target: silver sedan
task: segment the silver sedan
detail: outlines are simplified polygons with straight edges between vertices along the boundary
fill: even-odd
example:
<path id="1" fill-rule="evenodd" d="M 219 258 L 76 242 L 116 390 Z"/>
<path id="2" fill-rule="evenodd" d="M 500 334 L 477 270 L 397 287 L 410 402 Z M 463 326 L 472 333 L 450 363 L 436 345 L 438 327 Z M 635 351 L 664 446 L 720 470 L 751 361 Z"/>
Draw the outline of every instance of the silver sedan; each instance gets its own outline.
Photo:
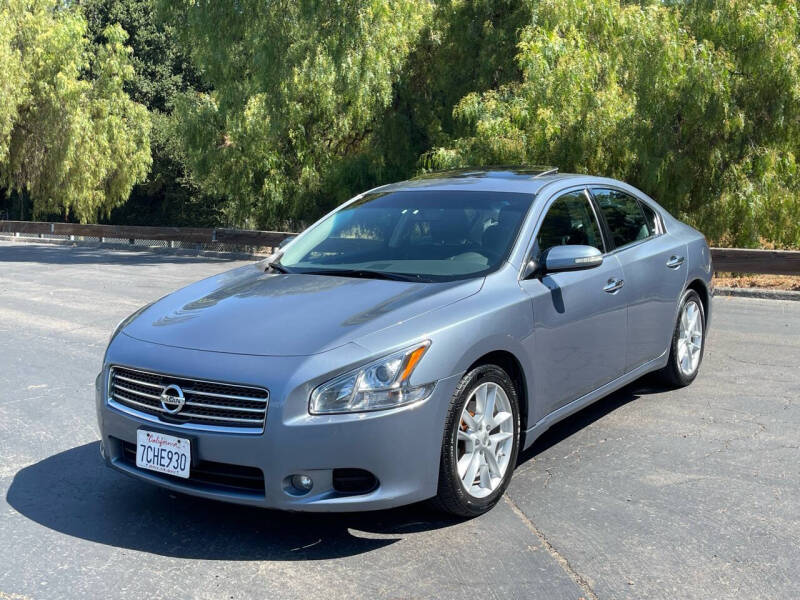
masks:
<path id="1" fill-rule="evenodd" d="M 558 173 L 554 170 L 479 170 L 439 174 L 373 189 L 340 206 L 265 260 L 192 284 L 141 309 L 118 326 L 110 341 L 96 385 L 103 458 L 109 466 L 134 477 L 189 494 L 245 504 L 292 510 L 335 511 L 378 509 L 431 499 L 440 508 L 465 517 L 481 514 L 495 505 L 509 483 L 518 455 L 551 425 L 645 374 L 657 370 L 671 386 L 689 385 L 699 372 L 710 315 L 712 265 L 704 236 L 676 219 L 641 191 L 616 180 Z"/>

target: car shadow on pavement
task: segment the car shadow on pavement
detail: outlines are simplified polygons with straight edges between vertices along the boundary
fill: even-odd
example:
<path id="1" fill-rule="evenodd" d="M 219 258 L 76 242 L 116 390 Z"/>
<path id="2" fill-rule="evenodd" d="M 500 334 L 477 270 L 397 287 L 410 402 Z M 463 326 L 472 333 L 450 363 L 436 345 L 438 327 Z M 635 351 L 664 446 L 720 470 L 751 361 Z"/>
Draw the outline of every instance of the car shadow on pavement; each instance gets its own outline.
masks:
<path id="1" fill-rule="evenodd" d="M 433 511 L 424 504 L 373 512 L 328 514 L 290 513 L 223 503 L 170 492 L 125 476 L 106 467 L 99 457 L 99 442 L 93 442 L 56 454 L 17 472 L 7 493 L 7 503 L 21 514 L 35 522 L 61 533 L 107 545 L 180 558 L 218 560 L 321 560 L 362 554 L 393 544 L 409 534 L 452 526 L 462 521 Z M 624 388 L 554 426 L 521 455 L 518 462 L 522 463 L 568 438 L 576 432 L 643 394 L 660 391 L 642 380 Z"/>
<path id="2" fill-rule="evenodd" d="M 568 438 L 584 428 L 624 405 L 636 400 L 642 396 L 667 391 L 655 374 L 648 374 L 626 386 L 597 401 L 553 426 L 542 434 L 531 446 L 519 454 L 517 462 L 518 466 L 522 464 Z"/>
<path id="3" fill-rule="evenodd" d="M 173 557 L 216 560 L 318 560 L 357 555 L 391 545 L 411 533 L 445 527 L 460 522 L 436 513 L 423 505 L 374 512 L 329 514 L 291 513 L 230 504 L 174 493 L 133 479 L 106 467 L 99 456 L 99 442 L 93 442 L 56 454 L 17 472 L 7 493 L 7 503 L 25 517 L 58 532 L 107 545 Z"/>

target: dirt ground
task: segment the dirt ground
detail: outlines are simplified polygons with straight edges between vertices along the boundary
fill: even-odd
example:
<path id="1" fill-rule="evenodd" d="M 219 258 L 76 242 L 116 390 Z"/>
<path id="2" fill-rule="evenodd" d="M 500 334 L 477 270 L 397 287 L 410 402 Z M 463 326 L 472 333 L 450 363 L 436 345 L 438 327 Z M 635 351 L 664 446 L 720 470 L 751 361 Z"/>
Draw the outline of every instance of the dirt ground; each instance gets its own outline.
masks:
<path id="1" fill-rule="evenodd" d="M 748 275 L 729 273 L 717 273 L 714 280 L 715 286 L 719 287 L 776 289 L 785 290 L 800 291 L 800 276 L 774 275 Z"/>

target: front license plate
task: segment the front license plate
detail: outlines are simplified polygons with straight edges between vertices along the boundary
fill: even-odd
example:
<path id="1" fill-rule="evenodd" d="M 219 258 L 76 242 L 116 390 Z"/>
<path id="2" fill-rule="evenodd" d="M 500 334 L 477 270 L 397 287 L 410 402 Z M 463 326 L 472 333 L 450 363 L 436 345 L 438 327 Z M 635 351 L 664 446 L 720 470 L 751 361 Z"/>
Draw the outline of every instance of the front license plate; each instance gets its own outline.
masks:
<path id="1" fill-rule="evenodd" d="M 191 448 L 190 440 L 161 433 L 144 430 L 137 430 L 137 445 L 136 466 L 142 468 L 183 478 L 190 478 Z"/>

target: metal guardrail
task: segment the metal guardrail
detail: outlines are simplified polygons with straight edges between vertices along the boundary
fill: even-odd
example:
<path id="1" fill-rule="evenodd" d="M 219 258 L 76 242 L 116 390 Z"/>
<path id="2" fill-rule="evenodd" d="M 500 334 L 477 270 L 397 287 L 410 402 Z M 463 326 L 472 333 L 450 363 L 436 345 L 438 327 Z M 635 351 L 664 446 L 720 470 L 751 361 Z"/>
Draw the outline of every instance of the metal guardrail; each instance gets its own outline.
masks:
<path id="1" fill-rule="evenodd" d="M 77 236 L 95 238 L 102 242 L 108 239 L 124 239 L 133 244 L 135 240 L 158 240 L 183 243 L 237 245 L 262 248 L 278 246 L 283 239 L 296 234 L 287 232 L 227 229 L 130 226 L 13 221 L 0 221 L 0 233 L 4 233 L 64 236 Z M 800 251 L 712 248 L 712 255 L 715 271 L 760 274 L 800 275 Z"/>
<path id="2" fill-rule="evenodd" d="M 239 245 L 257 247 L 276 247 L 283 239 L 295 234 L 284 232 L 212 228 L 129 226 L 15 221 L 0 221 L 0 233 L 31 234 L 42 236 L 76 236 L 94 238 L 101 242 L 111 239 L 129 240 L 132 245 L 135 240 L 154 240 L 185 243 Z"/>
<path id="3" fill-rule="evenodd" d="M 713 267 L 716 272 L 728 272 L 762 274 L 789 275 L 800 275 L 800 251 L 772 250 L 725 248 L 712 248 Z"/>

